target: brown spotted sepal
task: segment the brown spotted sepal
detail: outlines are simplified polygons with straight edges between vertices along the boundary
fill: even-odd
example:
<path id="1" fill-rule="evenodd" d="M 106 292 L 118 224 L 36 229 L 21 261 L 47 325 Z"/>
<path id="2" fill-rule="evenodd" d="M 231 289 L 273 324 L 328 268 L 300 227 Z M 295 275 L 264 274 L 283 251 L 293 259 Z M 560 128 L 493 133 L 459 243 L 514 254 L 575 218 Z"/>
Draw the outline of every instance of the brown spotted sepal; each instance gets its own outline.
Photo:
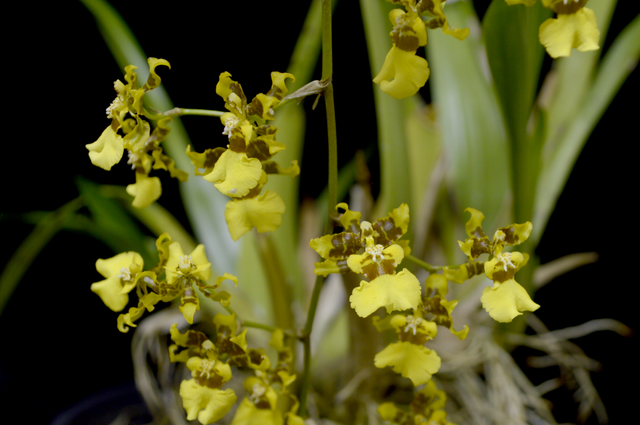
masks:
<path id="1" fill-rule="evenodd" d="M 453 321 L 451 314 L 454 309 L 458 304 L 458 300 L 448 301 L 445 297 L 448 292 L 448 282 L 444 275 L 437 274 L 432 274 L 425 280 L 425 294 L 422 299 L 422 310 L 425 317 L 432 317 L 429 319 L 438 325 L 447 328 L 461 340 L 465 339 L 468 333 L 469 329 L 466 324 L 461 331 L 456 331 L 453 327 Z"/>
<path id="2" fill-rule="evenodd" d="M 482 222 L 485 218 L 483 213 L 472 208 L 468 208 L 464 211 L 471 213 L 471 218 L 465 225 L 466 232 L 469 237 L 463 242 L 459 241 L 460 248 L 467 256 L 469 261 L 473 261 L 481 255 L 484 254 L 496 255 L 502 252 L 504 246 L 512 246 L 520 244 L 526 241 L 530 235 L 532 230 L 532 224 L 528 221 L 522 224 L 513 224 L 509 226 L 498 229 L 494 235 L 493 240 L 489 240 L 482 228 Z"/>
<path id="3" fill-rule="evenodd" d="M 415 393 L 412 403 L 404 410 L 397 407 L 391 402 L 386 402 L 380 405 L 377 411 L 385 421 L 398 425 L 412 425 L 417 424 L 440 425 L 455 425 L 447 420 L 447 415 L 444 409 L 446 400 L 446 392 L 437 389 L 435 382 L 430 380 L 423 389 Z"/>
<path id="4" fill-rule="evenodd" d="M 285 83 L 287 79 L 295 80 L 292 74 L 275 72 L 271 72 L 272 86 L 268 92 L 259 94 L 249 103 L 240 84 L 232 79 L 230 72 L 222 72 L 215 92 L 224 99 L 227 112 L 221 115 L 220 119 L 224 127 L 222 134 L 228 136 L 227 148 L 219 147 L 208 149 L 201 153 L 193 152 L 187 147 L 187 155 L 196 169 L 195 174 L 200 175 L 222 193 L 232 199 L 226 204 L 225 217 L 231 238 L 235 241 L 254 228 L 260 233 L 276 230 L 280 226 L 285 208 L 284 200 L 275 192 L 270 190 L 261 195 L 262 188 L 267 181 L 267 174 L 278 174 L 294 177 L 299 174 L 300 169 L 295 159 L 289 167 L 283 167 L 272 161 L 274 155 L 285 148 L 284 144 L 276 141 L 277 127 L 265 123 L 274 119 L 274 110 L 280 103 L 288 91 Z"/>
<path id="5" fill-rule="evenodd" d="M 407 204 L 403 204 L 391 212 L 388 216 L 371 223 L 366 221 L 360 222 L 361 213 L 349 210 L 347 203 L 340 203 L 335 207 L 346 211 L 340 215 L 339 220 L 345 231 L 337 234 L 327 235 L 311 240 L 310 245 L 325 261 L 315 264 L 315 274 L 325 276 L 331 273 L 346 273 L 351 270 L 357 273 L 362 273 L 371 280 L 382 274 L 393 274 L 396 268 L 404 257 L 404 248 L 394 243 L 407 232 L 409 221 L 409 208 Z"/>
<path id="6" fill-rule="evenodd" d="M 461 249 L 467 256 L 470 262 L 456 269 L 445 268 L 445 276 L 449 279 L 458 283 L 484 271 L 485 275 L 494 282 L 493 287 L 484 289 L 482 294 L 481 301 L 484 308 L 494 320 L 505 323 L 510 322 L 524 311 L 536 311 L 540 306 L 532 301 L 526 290 L 515 280 L 515 273 L 526 264 L 529 258 L 528 254 L 517 252 L 503 252 L 504 247 L 518 245 L 526 241 L 532 232 L 532 222 L 526 222 L 522 224 L 514 224 L 498 229 L 491 240 L 487 237 L 482 228 L 483 213 L 472 208 L 466 208 L 471 214 L 471 218 L 466 224 L 466 231 L 469 237 L 463 242 L 458 241 Z M 484 253 L 491 255 L 491 259 L 483 263 L 472 261 Z"/>

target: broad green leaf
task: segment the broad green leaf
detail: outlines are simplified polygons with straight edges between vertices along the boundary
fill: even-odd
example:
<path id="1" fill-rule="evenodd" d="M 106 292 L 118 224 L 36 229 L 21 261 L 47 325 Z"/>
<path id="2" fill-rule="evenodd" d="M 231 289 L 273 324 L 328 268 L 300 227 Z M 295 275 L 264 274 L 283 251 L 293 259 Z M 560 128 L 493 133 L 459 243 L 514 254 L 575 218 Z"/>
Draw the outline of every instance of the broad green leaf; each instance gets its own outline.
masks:
<path id="1" fill-rule="evenodd" d="M 543 7 L 540 1 L 531 7 L 520 5 L 509 6 L 504 0 L 494 0 L 487 11 L 482 26 L 490 69 L 502 108 L 508 130 L 512 141 L 519 141 L 523 139 L 527 123 L 535 97 L 544 50 L 538 39 L 538 29 L 541 23 L 551 15 L 551 11 Z"/>
<path id="2" fill-rule="evenodd" d="M 590 89 L 578 108 L 575 116 L 570 122 L 566 131 L 555 149 L 544 163 L 539 182 L 539 188 L 536 201 L 536 214 L 534 218 L 536 225 L 530 238 L 535 241 L 539 240 L 572 169 L 575 162 L 589 135 L 627 77 L 637 64 L 640 58 L 640 14 L 619 34 L 603 59 Z"/>
<path id="3" fill-rule="evenodd" d="M 409 203 L 413 208 L 411 185 L 409 154 L 405 129 L 406 116 L 415 108 L 416 100 L 412 98 L 397 100 L 383 92 L 378 85 L 372 83 L 377 116 L 381 179 L 381 185 L 380 198 L 373 216 L 384 216 L 404 202 Z M 389 32 L 392 28 L 388 16 L 389 11 L 393 8 L 391 4 L 377 0 L 361 0 L 360 2 L 371 67 L 372 78 L 380 72 L 386 56 L 392 45 Z"/>
<path id="4" fill-rule="evenodd" d="M 544 148 L 546 152 L 551 152 L 557 148 L 557 143 L 561 137 L 561 132 L 566 130 L 568 124 L 579 110 L 575 106 L 582 103 L 590 87 L 602 50 L 583 52 L 573 51 L 570 57 L 555 59 L 552 70 L 547 77 L 545 84 L 553 92 L 543 94 L 550 97 L 547 110 L 549 114 L 549 131 L 548 144 Z M 617 0 L 590 0 L 587 6 L 594 11 L 600 33 L 600 47 L 604 44 L 608 28 Z"/>
<path id="5" fill-rule="evenodd" d="M 462 42 L 439 31 L 430 31 L 427 49 L 430 66 L 432 70 L 430 81 L 437 117 L 442 129 L 442 140 L 449 159 L 448 179 L 460 211 L 470 206 L 482 211 L 487 218 L 487 228 L 493 228 L 492 223 L 500 223 L 499 213 L 510 200 L 510 159 L 506 133 L 498 101 L 488 76 L 488 70 L 483 69 L 481 59 L 485 55 L 480 35 L 474 32 Z M 459 2 L 448 5 L 446 9 L 447 19 L 457 28 L 471 27 L 480 28 L 470 2 Z"/>
<path id="6" fill-rule="evenodd" d="M 536 94 L 541 65 L 545 52 L 538 39 L 539 26 L 543 21 L 551 16 L 551 11 L 538 2 L 531 7 L 520 5 L 509 6 L 504 0 L 493 0 L 484 18 L 483 29 L 487 55 L 492 76 L 509 136 L 511 151 L 514 219 L 518 222 L 531 221 L 539 166 L 540 146 L 534 144 L 527 132 L 527 126 Z"/>
<path id="7" fill-rule="evenodd" d="M 436 124 L 435 108 L 422 104 L 407 117 L 406 128 L 410 163 L 412 198 L 415 206 L 411 211 L 411 221 L 415 236 L 415 242 L 412 246 L 412 253 L 419 256 L 424 246 L 419 246 L 417 242 L 426 242 L 426 236 L 433 219 L 438 196 L 443 180 L 444 168 L 441 132 Z"/>
<path id="8" fill-rule="evenodd" d="M 15 251 L 7 263 L 4 269 L 0 275 L 0 315 L 16 287 L 39 253 L 59 230 L 60 231 L 64 226 L 74 215 L 75 211 L 82 207 L 83 203 L 81 198 L 76 198 L 55 211 L 48 213 L 40 219 L 33 230 Z"/>

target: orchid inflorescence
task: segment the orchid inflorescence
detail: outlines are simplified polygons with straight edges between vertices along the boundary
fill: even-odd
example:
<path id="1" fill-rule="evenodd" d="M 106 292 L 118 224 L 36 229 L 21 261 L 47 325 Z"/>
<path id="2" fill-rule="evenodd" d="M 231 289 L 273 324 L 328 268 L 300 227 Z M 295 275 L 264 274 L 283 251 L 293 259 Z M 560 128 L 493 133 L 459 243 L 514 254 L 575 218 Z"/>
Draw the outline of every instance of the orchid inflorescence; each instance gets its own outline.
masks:
<path id="1" fill-rule="evenodd" d="M 320 282 L 331 274 L 360 276 L 360 282 L 352 289 L 348 303 L 360 319 L 372 318 L 372 326 L 390 342 L 373 357 L 376 369 L 390 368 L 417 387 L 409 407 L 383 401 L 377 410 L 384 420 L 399 425 L 421 423 L 451 425 L 444 410 L 446 397 L 431 378 L 441 368 L 441 357 L 427 345 L 438 335 L 438 326 L 445 327 L 461 341 L 471 332 L 468 326 L 454 328 L 453 312 L 459 300 L 448 300 L 449 282 L 461 284 L 476 276 L 485 276 L 494 285 L 483 289 L 480 303 L 494 321 L 507 323 L 527 311 L 536 311 L 539 307 L 514 277 L 528 262 L 529 254 L 504 249 L 527 241 L 533 229 L 530 222 L 501 227 L 489 238 L 482 227 L 483 213 L 467 207 L 471 217 L 464 226 L 468 237 L 458 245 L 467 258 L 467 263 L 425 269 L 429 274 L 422 283 L 409 267 L 399 267 L 412 253 L 410 240 L 402 239 L 409 231 L 410 220 L 409 205 L 404 202 L 384 217 L 371 222 L 342 202 L 335 204 L 335 224 L 342 230 L 312 239 L 310 245 L 322 258 L 313 269 Z M 217 302 L 230 313 L 213 316 L 214 336 L 191 329 L 181 332 L 176 322 L 171 328 L 170 361 L 186 365 L 191 377 L 182 381 L 179 391 L 187 419 L 207 424 L 220 420 L 231 410 L 238 398 L 232 388 L 226 387 L 238 370 L 247 375 L 243 386 L 246 393 L 236 410 L 231 424 L 304 425 L 306 395 L 298 397 L 294 356 L 296 338 L 308 345 L 309 335 L 297 330 L 256 325 L 272 332 L 268 349 L 247 346 L 247 325 L 230 309 L 231 293 L 218 289 L 226 279 L 238 286 L 238 278 L 226 272 L 211 283 L 212 271 L 202 244 L 188 254 L 166 232 L 157 238 L 158 264 L 146 270 L 141 254 L 127 251 L 108 259 L 98 259 L 96 269 L 105 278 L 90 287 L 112 311 L 121 312 L 129 305 L 129 295 L 135 291 L 137 304 L 118 316 L 117 328 L 126 333 L 147 312 L 152 312 L 158 303 L 177 300 L 185 321 L 192 325 L 202 296 Z M 211 112 L 221 120 L 220 137 L 222 146 L 210 147 L 199 153 L 187 146 L 186 154 L 200 176 L 229 199 L 224 212 L 229 234 L 235 242 L 253 229 L 260 233 L 275 231 L 281 224 L 286 203 L 274 190 L 263 190 L 271 174 L 295 177 L 301 172 L 296 160 L 283 168 L 272 158 L 286 146 L 275 139 L 279 129 L 273 124 L 276 110 L 288 94 L 287 81 L 296 81 L 291 73 L 271 72 L 271 88 L 249 101 L 239 83 L 231 79 L 230 72 L 221 72 L 216 88 L 227 112 Z M 166 140 L 175 112 L 150 111 L 144 104 L 145 94 L 161 85 L 156 68 L 171 65 L 164 59 L 149 58 L 150 76 L 141 88 L 133 65 L 126 66 L 124 81 L 115 81 L 116 97 L 106 111 L 111 122 L 96 142 L 86 145 L 92 164 L 109 171 L 128 151 L 128 163 L 135 172 L 135 183 L 126 187 L 135 208 L 146 208 L 161 196 L 160 178 L 149 176 L 152 170 L 163 169 L 182 182 L 189 178 L 163 151 L 161 143 Z M 399 99 L 414 95 L 426 83 L 430 73 L 427 61 L 416 53 L 427 44 L 427 29 L 438 29 L 462 41 L 469 35 L 469 29 L 453 28 L 444 14 L 445 0 L 388 0 L 405 8 L 390 11 L 392 46 L 378 75 L 373 79 L 387 95 Z M 573 48 L 584 51 L 597 49 L 599 34 L 593 12 L 585 6 L 587 0 L 541 0 L 542 4 L 559 15 L 544 22 L 539 31 L 540 41 L 552 57 L 568 56 Z M 537 0 L 505 0 L 510 5 L 522 3 L 531 7 Z M 330 81 L 317 85 L 319 95 Z M 302 388 L 309 371 L 305 366 Z"/>

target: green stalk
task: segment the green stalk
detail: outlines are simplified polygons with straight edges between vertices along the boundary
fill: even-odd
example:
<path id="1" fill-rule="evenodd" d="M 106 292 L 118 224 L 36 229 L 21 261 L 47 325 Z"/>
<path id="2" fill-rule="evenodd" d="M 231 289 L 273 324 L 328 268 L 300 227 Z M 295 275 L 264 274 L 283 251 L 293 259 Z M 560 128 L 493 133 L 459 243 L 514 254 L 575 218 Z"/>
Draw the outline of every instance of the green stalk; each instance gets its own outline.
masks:
<path id="1" fill-rule="evenodd" d="M 337 146 L 337 141 L 335 115 L 334 101 L 332 84 L 329 85 L 324 92 L 326 106 L 327 124 L 328 128 L 329 156 L 328 196 L 328 204 L 327 204 L 329 215 L 332 215 L 338 202 L 337 198 L 338 182 Z"/>
<path id="2" fill-rule="evenodd" d="M 411 255 L 408 255 L 403 258 L 407 260 L 408 260 L 418 266 L 431 273 L 438 272 L 436 271 L 441 270 L 446 266 L 433 266 Z"/>
<path id="3" fill-rule="evenodd" d="M 311 356 L 310 337 L 313 327 L 313 323 L 321 290 L 325 279 L 321 276 L 317 276 L 316 278 L 305 325 L 302 336 L 302 340 L 304 348 L 303 358 L 304 364 L 303 374 L 300 393 L 300 416 L 304 418 L 307 416 L 307 407 L 306 402 L 310 385 Z"/>
<path id="4" fill-rule="evenodd" d="M 333 89 L 331 82 L 324 91 L 327 120 L 329 152 L 328 207 L 329 214 L 333 213 L 337 200 L 338 175 L 337 156 L 337 138 Z M 307 417 L 307 399 L 310 386 L 311 354 L 310 337 L 320 294 L 324 281 L 324 277 L 318 276 L 315 282 L 305 325 L 302 336 L 302 340 L 304 348 L 304 367 L 300 393 L 300 416 Z M 332 44 L 331 21 L 332 4 L 331 0 L 323 0 L 322 5 L 322 80 L 330 80 L 332 76 Z M 327 221 L 327 233 L 332 232 L 332 223 Z"/>
<path id="5" fill-rule="evenodd" d="M 221 111 L 201 109 L 193 109 L 181 108 L 177 107 L 163 113 L 163 115 L 170 116 L 197 115 L 202 116 L 221 117 L 225 112 Z"/>
<path id="6" fill-rule="evenodd" d="M 58 210 L 46 214 L 46 216 L 39 221 L 33 230 L 15 251 L 0 274 L 0 313 L 1 313 L 14 290 L 37 256 L 55 235 L 59 231 L 64 228 L 66 222 L 73 218 L 75 212 L 85 205 L 81 196 L 61 206 Z"/>
<path id="7" fill-rule="evenodd" d="M 337 203 L 338 169 L 337 160 L 337 138 L 333 87 L 331 81 L 324 92 L 326 109 L 328 136 L 329 159 L 328 180 L 329 195 L 328 200 L 328 208 L 330 215 Z M 323 0 L 322 7 L 322 23 L 323 27 L 322 38 L 322 80 L 328 80 L 332 78 L 332 50 L 331 15 L 332 8 L 331 4 L 331 0 Z"/>

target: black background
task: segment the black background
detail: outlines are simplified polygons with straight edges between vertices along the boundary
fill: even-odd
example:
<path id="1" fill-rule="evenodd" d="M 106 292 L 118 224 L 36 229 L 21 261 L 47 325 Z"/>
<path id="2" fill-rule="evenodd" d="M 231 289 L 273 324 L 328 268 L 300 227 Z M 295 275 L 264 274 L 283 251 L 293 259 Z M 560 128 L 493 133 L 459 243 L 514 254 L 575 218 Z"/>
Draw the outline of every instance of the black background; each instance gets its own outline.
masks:
<path id="1" fill-rule="evenodd" d="M 35 7 L 15 6 L 5 16 L 20 23 L 20 33 L 11 34 L 5 51 L 3 88 L 5 109 L 3 149 L 1 227 L 3 239 L 0 268 L 33 227 L 15 218 L 23 212 L 53 210 L 77 196 L 73 178 L 80 175 L 98 183 L 129 184 L 134 178 L 124 161 L 108 173 L 91 165 L 84 144 L 94 142 L 108 123 L 103 112 L 114 97 L 112 82 L 123 74 L 102 40 L 92 17 L 80 2 L 46 2 Z M 116 318 L 88 288 L 99 277 L 94 269 L 95 259 L 113 256 L 108 247 L 86 236 L 64 232 L 55 236 L 31 267 L 0 317 L 0 398 L 6 414 L 12 410 L 30 423 L 48 423 L 53 417 L 89 395 L 133 380 L 129 353 L 131 334 L 122 335 L 115 327 Z M 600 262 L 566 274 L 536 294 L 540 318 L 553 329 L 576 325 L 595 318 L 611 317 L 636 328 L 636 299 L 630 295 L 637 283 L 636 209 L 632 209 L 632 199 L 637 197 L 635 146 L 637 142 L 638 76 L 637 69 L 623 86 L 583 150 L 537 251 L 543 263 L 571 253 L 594 251 L 600 253 Z M 173 69 L 161 71 L 163 83 L 177 106 L 218 109 L 222 106 L 214 90 L 218 74 L 227 69 L 250 96 L 270 87 L 269 71 L 284 71 L 309 2 L 305 1 L 255 2 L 178 2 L 166 7 L 152 2 L 119 0 L 112 3 L 132 27 L 147 55 L 169 59 Z M 342 1 L 336 11 L 334 25 L 334 79 L 339 139 L 350 141 L 341 145 L 341 160 L 347 160 L 355 150 L 376 143 L 370 80 L 353 75 L 370 75 L 357 1 Z M 588 355 L 602 363 L 602 371 L 592 375 L 613 423 L 623 422 L 632 410 L 634 391 L 623 385 L 637 376 L 632 339 L 609 333 L 599 333 L 578 340 Z M 322 187 L 313 183 L 325 181 L 324 114 L 321 107 L 308 119 L 308 134 L 301 176 L 301 196 L 317 196 Z M 211 133 L 210 126 L 219 124 L 203 117 L 187 117 L 183 121 L 198 150 L 202 151 Z M 621 1 L 616 9 L 605 50 L 613 37 L 639 13 L 637 2 Z M 177 193 L 177 183 L 163 177 L 164 194 L 159 201 L 188 226 Z M 574 405 L 566 392 L 556 391 L 549 396 L 558 406 L 558 421 L 572 422 Z M 481 16 L 484 12 L 485 2 L 475 2 Z M 532 379 L 536 384 L 544 380 L 532 370 Z M 358 108 L 349 107 L 349 102 L 357 102 Z M 430 96 L 426 87 L 421 94 Z"/>

